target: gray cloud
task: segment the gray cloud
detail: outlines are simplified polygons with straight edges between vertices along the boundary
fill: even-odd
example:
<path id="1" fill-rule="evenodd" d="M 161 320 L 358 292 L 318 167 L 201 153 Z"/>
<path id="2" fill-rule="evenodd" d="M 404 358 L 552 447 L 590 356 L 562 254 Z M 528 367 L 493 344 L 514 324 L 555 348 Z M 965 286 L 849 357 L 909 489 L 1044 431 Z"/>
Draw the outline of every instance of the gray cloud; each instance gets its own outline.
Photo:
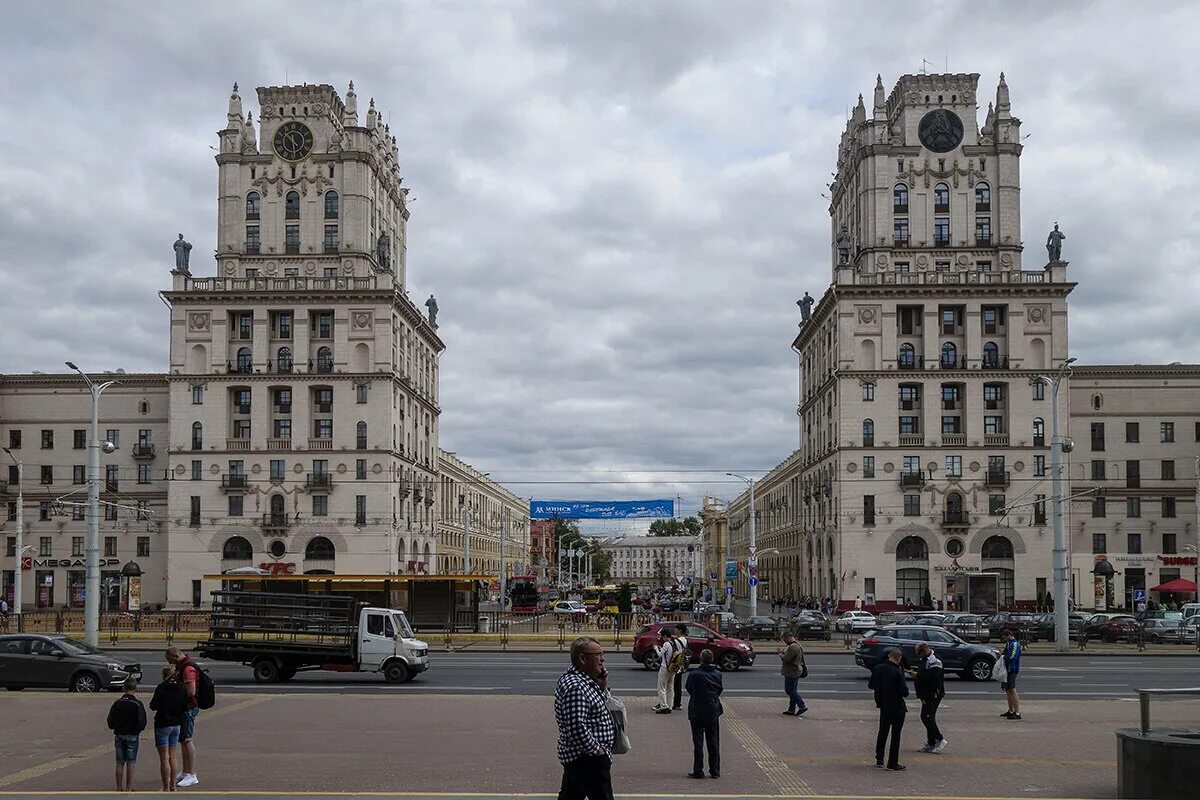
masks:
<path id="1" fill-rule="evenodd" d="M 796 444 L 795 301 L 806 289 L 819 297 L 830 278 L 827 183 L 845 113 L 881 72 L 888 89 L 900 73 L 919 71 L 922 58 L 979 74 L 983 109 L 1004 69 L 1026 134 L 1022 200 L 1027 259 L 1039 264 L 1044 233 L 1056 218 L 1064 225 L 1072 279 L 1072 353 L 1086 363 L 1200 361 L 1200 329 L 1188 302 L 1200 289 L 1195 263 L 1200 223 L 1194 198 L 1197 62 L 1189 57 L 1200 14 L 1188 3 L 1155 3 L 1130 14 L 1127 4 L 1104 2 L 1057 7 L 1019 1 L 990 16 L 976 4 L 939 4 L 920 22 L 890 4 L 846 13 L 818 3 L 701 3 L 468 4 L 359 2 L 330 12 L 328 4 L 211 2 L 192 8 L 129 4 L 24 4 L 0 11 L 0 113 L 0 302 L 7 336 L 0 338 L 0 371 L 52 370 L 67 357 L 98 369 L 163 370 L 166 363 L 167 317 L 155 293 L 168 285 L 173 234 L 187 234 L 199 274 L 212 271 L 216 176 L 211 150 L 233 80 L 256 113 L 252 86 L 296 82 L 355 83 L 362 98 L 374 96 L 398 140 L 405 180 L 415 196 L 409 243 L 410 293 L 438 295 L 444 339 L 442 444 L 524 494 L 547 496 L 681 495 L 692 512 L 706 491 L 735 494 L 723 471 L 773 468 Z M 931 31 L 955 31 L 959 49 L 944 53 Z M 546 480 L 611 480 L 625 483 L 547 485 Z"/>

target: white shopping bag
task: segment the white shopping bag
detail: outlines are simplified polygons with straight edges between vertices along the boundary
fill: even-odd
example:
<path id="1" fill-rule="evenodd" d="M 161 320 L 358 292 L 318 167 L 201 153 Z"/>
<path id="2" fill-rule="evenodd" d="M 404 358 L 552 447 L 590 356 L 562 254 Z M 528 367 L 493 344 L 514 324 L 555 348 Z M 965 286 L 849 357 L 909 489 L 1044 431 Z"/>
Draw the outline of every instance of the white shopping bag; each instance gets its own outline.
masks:
<path id="1" fill-rule="evenodd" d="M 612 754 L 627 754 L 631 748 L 630 742 L 627 732 L 627 717 L 626 708 L 623 702 L 613 694 L 609 693 L 606 698 L 606 705 L 612 717 L 614 728 L 614 740 L 611 750 Z"/>
<path id="2" fill-rule="evenodd" d="M 996 681 L 1002 682 L 1006 682 L 1007 676 L 1007 671 L 1003 659 L 999 658 L 995 663 L 991 674 L 991 678 Z"/>

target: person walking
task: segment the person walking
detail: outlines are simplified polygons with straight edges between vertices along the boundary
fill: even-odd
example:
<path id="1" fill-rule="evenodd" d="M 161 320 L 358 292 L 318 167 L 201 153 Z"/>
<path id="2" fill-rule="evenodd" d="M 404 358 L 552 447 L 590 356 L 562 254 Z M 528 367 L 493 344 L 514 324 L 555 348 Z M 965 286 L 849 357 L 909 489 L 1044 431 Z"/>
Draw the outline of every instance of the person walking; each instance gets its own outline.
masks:
<path id="1" fill-rule="evenodd" d="M 175 791 L 177 784 L 176 776 L 179 765 L 179 739 L 181 726 L 187 710 L 187 697 L 185 688 L 178 680 L 173 666 L 168 665 L 163 668 L 163 680 L 156 688 L 149 707 L 155 711 L 154 720 L 155 745 L 159 755 L 162 788 L 164 792 Z"/>
<path id="2" fill-rule="evenodd" d="M 936 719 L 937 710 L 945 694 L 943 665 L 927 642 L 921 642 L 916 647 L 916 653 L 920 661 L 917 669 L 909 672 L 914 679 L 915 694 L 922 703 L 920 718 L 927 732 L 927 744 L 921 748 L 922 752 L 941 753 L 947 744 L 939 729 Z"/>
<path id="3" fill-rule="evenodd" d="M 615 733 L 613 719 L 606 702 L 608 691 L 603 647 L 594 639 L 587 636 L 575 639 L 570 648 L 571 667 L 558 679 L 554 700 L 555 719 L 558 731 L 557 756 L 563 768 L 563 778 L 558 796 L 558 800 L 613 800 L 611 776 L 611 751 Z"/>
<path id="4" fill-rule="evenodd" d="M 1022 719 L 1020 711 L 1020 701 L 1017 691 L 1017 681 L 1021 664 L 1022 648 L 1021 644 L 1016 638 L 1011 629 L 1004 629 L 1002 633 L 1005 643 L 1002 655 L 1006 672 L 1006 677 L 1001 688 L 1005 691 L 1008 706 L 1008 710 L 1000 716 L 1014 721 Z"/>
<path id="5" fill-rule="evenodd" d="M 691 654 L 687 638 L 687 624 L 680 623 L 675 626 L 674 639 L 677 653 L 683 653 L 682 667 L 673 672 L 673 697 L 672 710 L 682 710 L 682 703 L 683 683 L 689 667 Z M 679 659 L 675 659 L 678 665 Z"/>
<path id="6" fill-rule="evenodd" d="M 894 648 L 888 652 L 887 659 L 874 667 L 867 687 L 874 691 L 875 702 L 880 714 L 875 754 L 877 768 L 885 768 L 884 749 L 890 733 L 891 738 L 886 769 L 901 772 L 907 768 L 898 762 L 901 734 L 907 710 L 904 699 L 910 693 L 901 667 L 902 653 L 900 649 Z"/>
<path id="7" fill-rule="evenodd" d="M 135 765 L 137 758 L 140 740 L 140 733 L 147 727 L 147 716 L 145 707 L 135 694 L 138 686 L 136 678 L 129 676 L 122 684 L 122 696 L 113 702 L 107 717 L 107 727 L 113 731 L 116 760 L 115 776 L 116 790 L 132 792 Z"/>
<path id="8" fill-rule="evenodd" d="M 670 670 L 671 661 L 675 648 L 675 642 L 668 627 L 663 627 L 659 632 L 660 639 L 659 644 L 655 646 L 655 652 L 659 659 L 659 665 L 657 679 L 657 702 L 651 709 L 657 713 L 671 713 L 672 674 Z"/>
<path id="9" fill-rule="evenodd" d="M 791 631 L 785 633 L 783 637 L 784 647 L 778 651 L 781 661 L 781 674 L 784 679 L 784 690 L 789 699 L 788 709 L 782 713 L 789 716 L 801 716 L 808 711 L 805 702 L 799 692 L 798 686 L 801 675 L 805 668 L 803 649 Z"/>
<path id="10" fill-rule="evenodd" d="M 686 690 L 689 696 L 688 717 L 691 729 L 693 746 L 693 769 L 689 778 L 704 778 L 703 751 L 707 745 L 709 765 L 709 774 L 714 778 L 720 778 L 720 748 L 719 719 L 723 711 L 720 699 L 723 688 L 722 673 L 714 666 L 715 658 L 711 649 L 701 651 L 699 669 L 691 672 L 686 680 Z"/>
<path id="11" fill-rule="evenodd" d="M 196 753 L 194 741 L 195 722 L 200 710 L 198 697 L 199 667 L 177 647 L 172 646 L 167 649 L 166 654 L 167 661 L 174 666 L 179 680 L 186 692 L 187 708 L 180 727 L 179 741 L 183 764 L 181 773 L 176 776 L 176 784 L 181 787 L 195 786 L 199 783 L 196 773 Z"/>

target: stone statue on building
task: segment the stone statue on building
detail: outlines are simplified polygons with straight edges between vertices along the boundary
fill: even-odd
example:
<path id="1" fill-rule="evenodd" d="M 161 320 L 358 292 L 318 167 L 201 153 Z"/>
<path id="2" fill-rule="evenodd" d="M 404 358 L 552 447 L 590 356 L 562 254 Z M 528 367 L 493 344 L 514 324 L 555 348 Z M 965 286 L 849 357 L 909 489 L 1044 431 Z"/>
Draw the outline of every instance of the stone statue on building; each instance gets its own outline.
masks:
<path id="1" fill-rule="evenodd" d="M 431 294 L 425 303 L 428 310 L 428 315 L 431 326 L 435 328 L 437 327 L 437 322 L 438 304 L 433 294 Z"/>
<path id="2" fill-rule="evenodd" d="M 1050 263 L 1061 261 L 1062 241 L 1067 237 L 1059 229 L 1059 224 L 1056 222 L 1053 230 L 1049 233 L 1046 244 Z"/>
<path id="3" fill-rule="evenodd" d="M 836 246 L 838 253 L 838 264 L 849 264 L 850 254 L 850 238 L 847 226 L 843 223 L 836 239 Z"/>
<path id="4" fill-rule="evenodd" d="M 802 316 L 802 322 L 808 322 L 811 317 L 811 310 L 816 300 L 806 291 L 801 299 L 797 301 L 797 305 L 800 307 Z"/>
<path id="5" fill-rule="evenodd" d="M 391 261 L 390 254 L 390 239 L 387 233 L 383 232 L 379 237 L 377 244 L 377 260 L 380 266 L 385 269 L 390 268 Z"/>
<path id="6" fill-rule="evenodd" d="M 184 240 L 183 234 L 179 233 L 174 245 L 176 269 L 182 271 L 187 271 L 189 266 L 190 250 L 192 249 L 192 245 Z"/>

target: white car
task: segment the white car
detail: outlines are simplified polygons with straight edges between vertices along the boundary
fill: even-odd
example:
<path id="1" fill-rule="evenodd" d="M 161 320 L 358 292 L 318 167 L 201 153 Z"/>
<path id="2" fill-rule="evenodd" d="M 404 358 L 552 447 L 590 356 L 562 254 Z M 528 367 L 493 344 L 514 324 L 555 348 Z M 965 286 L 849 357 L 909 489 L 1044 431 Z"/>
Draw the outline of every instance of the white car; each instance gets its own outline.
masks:
<path id="1" fill-rule="evenodd" d="M 864 632 L 876 627 L 878 623 L 874 615 L 864 611 L 852 610 L 842 614 L 835 622 L 835 630 L 842 632 Z"/>
<path id="2" fill-rule="evenodd" d="M 563 615 L 574 615 L 585 616 L 588 612 L 581 602 L 570 600 L 557 601 L 552 605 L 551 610 L 553 613 Z"/>

